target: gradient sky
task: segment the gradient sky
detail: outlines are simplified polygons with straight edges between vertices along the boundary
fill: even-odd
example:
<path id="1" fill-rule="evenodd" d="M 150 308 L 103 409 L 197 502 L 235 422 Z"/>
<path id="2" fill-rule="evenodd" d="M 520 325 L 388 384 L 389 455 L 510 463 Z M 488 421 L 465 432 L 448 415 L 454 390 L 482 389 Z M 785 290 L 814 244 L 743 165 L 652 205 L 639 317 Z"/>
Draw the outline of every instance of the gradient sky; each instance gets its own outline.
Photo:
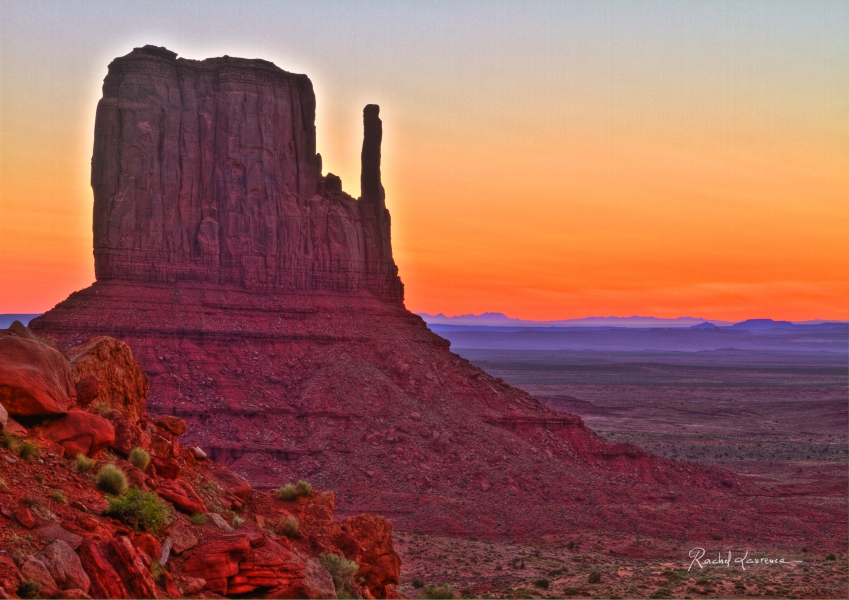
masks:
<path id="1" fill-rule="evenodd" d="M 362 106 L 378 102 L 384 123 L 383 174 L 393 225 L 393 245 L 411 311 L 451 314 L 498 311 L 520 318 L 555 319 L 602 315 L 702 316 L 708 318 L 849 319 L 849 2 L 363 2 L 46 2 L 3 0 L 0 4 L 0 312 L 42 312 L 93 281 L 89 174 L 95 109 L 109 61 L 144 44 L 161 45 L 194 60 L 223 55 L 266 58 L 288 71 L 308 73 L 316 88 L 318 144 L 326 170 L 341 175 L 346 192 L 358 196 Z"/>

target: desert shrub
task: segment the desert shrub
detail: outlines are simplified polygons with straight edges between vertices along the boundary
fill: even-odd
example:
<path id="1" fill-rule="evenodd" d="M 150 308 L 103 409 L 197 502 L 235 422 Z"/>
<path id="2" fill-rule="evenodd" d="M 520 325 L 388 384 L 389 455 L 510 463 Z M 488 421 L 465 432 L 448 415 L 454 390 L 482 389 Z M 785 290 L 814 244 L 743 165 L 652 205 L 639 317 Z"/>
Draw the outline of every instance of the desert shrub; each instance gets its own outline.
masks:
<path id="1" fill-rule="evenodd" d="M 89 407 L 89 411 L 99 415 L 104 415 L 112 410 L 111 406 L 107 402 L 103 401 L 98 401 L 93 403 Z"/>
<path id="2" fill-rule="evenodd" d="M 40 449 L 39 445 L 35 442 L 31 441 L 26 441 L 19 446 L 18 450 L 18 454 L 22 459 L 26 460 L 30 460 L 34 458 L 38 453 Z"/>
<path id="3" fill-rule="evenodd" d="M 190 516 L 190 520 L 191 524 L 199 526 L 204 525 L 208 522 L 208 518 L 206 514 L 200 513 L 196 513 Z"/>
<path id="4" fill-rule="evenodd" d="M 242 517 L 238 515 L 234 514 L 232 517 L 232 525 L 233 529 L 238 529 L 244 522 L 246 520 Z"/>
<path id="5" fill-rule="evenodd" d="M 142 471 L 145 471 L 150 463 L 150 456 L 148 452 L 141 448 L 137 447 L 131 450 L 128 459 L 131 464 Z"/>
<path id="6" fill-rule="evenodd" d="M 163 573 L 163 566 L 157 561 L 155 560 L 151 562 L 151 574 L 155 582 L 160 583 L 162 579 Z"/>
<path id="7" fill-rule="evenodd" d="M 43 473 L 38 472 L 34 474 L 34 479 L 39 483 L 44 483 L 45 479 Z"/>
<path id="8" fill-rule="evenodd" d="M 696 582 L 698 586 L 699 585 L 705 586 L 706 585 L 710 585 L 711 581 L 710 579 L 703 577 L 699 578 Z"/>
<path id="9" fill-rule="evenodd" d="M 718 533 L 714 533 L 713 535 L 712 533 L 712 539 L 718 541 L 723 539 L 723 537 L 722 535 Z"/>
<path id="10" fill-rule="evenodd" d="M 668 588 L 662 587 L 659 588 L 648 597 L 651 599 L 664 599 L 671 598 L 671 592 Z"/>
<path id="11" fill-rule="evenodd" d="M 118 468 L 111 464 L 107 464 L 98 472 L 97 479 L 97 486 L 104 491 L 115 496 L 123 495 L 127 490 L 128 486 L 125 474 Z"/>
<path id="12" fill-rule="evenodd" d="M 535 580 L 533 583 L 535 587 L 542 589 L 548 589 L 550 585 L 550 581 L 546 578 L 542 578 Z"/>
<path id="13" fill-rule="evenodd" d="M 78 454 L 76 458 L 76 468 L 77 472 L 81 474 L 85 474 L 91 471 L 95 465 L 95 461 L 89 458 L 83 454 Z"/>
<path id="14" fill-rule="evenodd" d="M 299 480 L 296 484 L 295 488 L 298 496 L 304 497 L 308 497 L 312 492 L 312 485 L 304 480 Z"/>
<path id="15" fill-rule="evenodd" d="M 414 578 L 412 581 L 412 585 L 415 589 L 419 589 L 423 588 L 425 584 L 424 581 L 418 578 Z"/>
<path id="16" fill-rule="evenodd" d="M 299 522 L 293 515 L 288 515 L 285 517 L 281 518 L 276 528 L 277 531 L 288 538 L 293 538 L 298 537 L 299 531 Z"/>
<path id="17" fill-rule="evenodd" d="M 675 571 L 668 570 L 663 573 L 670 581 L 679 581 L 684 579 L 684 576 L 682 574 Z"/>
<path id="18" fill-rule="evenodd" d="M 39 582 L 33 579 L 25 579 L 19 584 L 17 590 L 17 595 L 21 598 L 39 598 L 41 593 L 41 586 Z"/>
<path id="19" fill-rule="evenodd" d="M 359 567 L 356 562 L 350 561 L 343 556 L 331 553 L 324 553 L 319 556 L 319 561 L 332 577 L 338 597 L 351 597 L 354 587 L 354 581 L 353 577 Z"/>
<path id="20" fill-rule="evenodd" d="M 833 553 L 829 553 L 825 558 L 825 560 L 832 561 L 836 560 L 836 555 Z"/>
<path id="21" fill-rule="evenodd" d="M 570 541 L 567 545 L 567 549 L 572 550 L 574 549 L 576 545 L 574 541 Z"/>
<path id="22" fill-rule="evenodd" d="M 50 493 L 49 497 L 55 501 L 64 504 L 68 504 L 68 500 L 66 495 L 62 491 L 58 490 L 55 490 Z"/>
<path id="23" fill-rule="evenodd" d="M 17 448 L 19 443 L 19 439 L 15 436 L 8 432 L 4 432 L 0 438 L 0 446 L 6 449 L 14 452 Z"/>
<path id="24" fill-rule="evenodd" d="M 157 495 L 153 492 L 146 492 L 136 488 L 132 488 L 124 496 L 107 496 L 108 506 L 104 514 L 111 516 L 132 527 L 136 531 L 144 531 L 155 534 L 170 521 L 171 516 L 169 507 L 158 499 Z"/>
<path id="25" fill-rule="evenodd" d="M 430 599 L 452 599 L 456 597 L 455 591 L 454 587 L 449 584 L 440 584 L 436 585 L 429 585 L 424 587 L 424 597 Z"/>
<path id="26" fill-rule="evenodd" d="M 591 583 L 595 584 L 596 583 L 600 583 L 601 579 L 601 573 L 598 571 L 591 571 L 588 577 L 588 582 Z"/>
<path id="27" fill-rule="evenodd" d="M 296 499 L 298 495 L 295 486 L 290 483 L 279 488 L 274 491 L 274 495 L 277 499 L 285 501 L 292 501 Z"/>

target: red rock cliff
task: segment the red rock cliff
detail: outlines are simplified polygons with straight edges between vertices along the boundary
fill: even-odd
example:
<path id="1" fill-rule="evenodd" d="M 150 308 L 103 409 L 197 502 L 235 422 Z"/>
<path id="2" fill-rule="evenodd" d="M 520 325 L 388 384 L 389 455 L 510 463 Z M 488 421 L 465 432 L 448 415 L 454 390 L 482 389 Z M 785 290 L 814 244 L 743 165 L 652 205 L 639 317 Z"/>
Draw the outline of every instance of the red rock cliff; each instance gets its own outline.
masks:
<path id="1" fill-rule="evenodd" d="M 98 281 L 176 282 L 181 280 L 236 284 L 244 287 L 299 290 L 368 291 L 385 301 L 402 302 L 404 293 L 391 252 L 389 217 L 380 180 L 381 127 L 377 105 L 368 105 L 364 112 L 362 198 L 358 201 L 343 192 L 338 178 L 321 176 L 321 157 L 316 153 L 314 92 L 308 76 L 285 72 L 267 61 L 225 57 L 196 61 L 183 59 L 163 48 L 145 46 L 111 62 L 97 110 L 92 168 L 95 270 Z"/>

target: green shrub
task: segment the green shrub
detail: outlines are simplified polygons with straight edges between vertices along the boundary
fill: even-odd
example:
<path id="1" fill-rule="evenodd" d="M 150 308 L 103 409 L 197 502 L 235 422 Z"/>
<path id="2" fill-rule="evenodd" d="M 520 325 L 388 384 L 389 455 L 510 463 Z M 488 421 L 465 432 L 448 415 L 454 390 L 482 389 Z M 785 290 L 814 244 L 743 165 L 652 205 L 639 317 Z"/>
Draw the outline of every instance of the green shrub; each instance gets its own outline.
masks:
<path id="1" fill-rule="evenodd" d="M 17 448 L 19 443 L 19 439 L 15 436 L 8 432 L 4 432 L 0 438 L 0 447 L 14 452 Z"/>
<path id="2" fill-rule="evenodd" d="M 62 491 L 58 490 L 55 490 L 50 493 L 49 497 L 55 501 L 64 504 L 68 504 L 68 500 L 66 495 Z"/>
<path id="3" fill-rule="evenodd" d="M 430 599 L 436 600 L 437 599 L 452 599 L 456 597 L 454 587 L 449 584 L 440 584 L 438 585 L 429 585 L 424 588 L 424 597 Z"/>
<path id="4" fill-rule="evenodd" d="M 299 521 L 293 516 L 288 514 L 288 516 L 281 518 L 275 530 L 289 538 L 294 538 L 299 536 Z"/>
<path id="5" fill-rule="evenodd" d="M 79 474 L 85 474 L 89 472 L 93 469 L 95 465 L 95 461 L 89 458 L 83 454 L 78 454 L 76 457 L 76 469 Z"/>
<path id="6" fill-rule="evenodd" d="M 420 589 L 424 587 L 425 585 L 424 581 L 418 578 L 414 578 L 412 581 L 412 586 L 416 589 Z"/>
<path id="7" fill-rule="evenodd" d="M 41 594 L 41 586 L 39 582 L 33 579 L 26 579 L 19 584 L 17 590 L 17 595 L 21 598 L 39 598 Z"/>
<path id="8" fill-rule="evenodd" d="M 590 583 L 600 583 L 601 579 L 601 573 L 598 571 L 593 571 L 589 574 L 588 581 Z"/>
<path id="9" fill-rule="evenodd" d="M 125 474 L 122 471 L 111 464 L 106 464 L 99 472 L 97 476 L 97 486 L 104 491 L 115 496 L 123 495 L 127 491 L 128 486 Z"/>
<path id="10" fill-rule="evenodd" d="M 296 491 L 298 496 L 304 497 L 308 497 L 312 492 L 312 485 L 304 480 L 299 480 L 296 484 Z"/>
<path id="11" fill-rule="evenodd" d="M 246 520 L 242 517 L 234 514 L 232 518 L 232 525 L 233 529 L 238 529 L 245 521 Z"/>
<path id="12" fill-rule="evenodd" d="M 277 499 L 285 501 L 294 501 L 298 496 L 296 488 L 293 484 L 289 483 L 275 490 L 274 494 Z"/>
<path id="13" fill-rule="evenodd" d="M 671 598 L 671 590 L 665 587 L 660 587 L 653 593 L 648 597 L 651 599 L 666 599 Z"/>
<path id="14" fill-rule="evenodd" d="M 355 587 L 353 577 L 359 567 L 357 563 L 348 560 L 343 556 L 331 553 L 324 553 L 319 555 L 319 561 L 332 577 L 338 597 L 350 597 Z"/>
<path id="15" fill-rule="evenodd" d="M 150 456 L 148 452 L 141 448 L 137 447 L 131 450 L 128 459 L 131 464 L 142 471 L 146 470 L 150 462 Z"/>
<path id="16" fill-rule="evenodd" d="M 163 575 L 163 568 L 161 564 L 156 560 L 151 561 L 151 573 L 153 578 L 155 582 L 160 583 Z"/>
<path id="17" fill-rule="evenodd" d="M 199 526 L 204 525 L 208 522 L 208 518 L 206 514 L 200 513 L 196 513 L 190 516 L 190 520 L 191 524 Z"/>
<path id="18" fill-rule="evenodd" d="M 35 442 L 31 441 L 27 441 L 19 446 L 18 451 L 20 458 L 26 460 L 30 460 L 34 458 L 38 453 L 40 449 L 39 445 Z"/>
<path id="19" fill-rule="evenodd" d="M 535 587 L 542 589 L 548 589 L 550 585 L 550 581 L 546 578 L 542 578 L 535 580 L 533 583 Z"/>
<path id="20" fill-rule="evenodd" d="M 132 488 L 124 496 L 107 496 L 108 506 L 104 514 L 111 516 L 130 526 L 136 531 L 144 531 L 155 534 L 164 526 L 170 522 L 171 514 L 168 506 L 159 500 L 156 493 L 143 491 L 137 488 Z"/>

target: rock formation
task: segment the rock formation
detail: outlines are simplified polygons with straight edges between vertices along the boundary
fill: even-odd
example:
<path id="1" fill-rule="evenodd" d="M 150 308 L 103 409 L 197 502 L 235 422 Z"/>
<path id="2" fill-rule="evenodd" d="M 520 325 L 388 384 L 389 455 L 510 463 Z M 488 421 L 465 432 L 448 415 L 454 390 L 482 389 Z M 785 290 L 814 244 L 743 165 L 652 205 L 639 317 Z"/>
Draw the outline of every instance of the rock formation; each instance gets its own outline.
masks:
<path id="1" fill-rule="evenodd" d="M 246 478 L 256 488 L 270 488 L 303 476 L 335 492 L 341 514 L 367 510 L 390 517 L 396 526 L 443 534 L 554 540 L 581 529 L 707 539 L 718 527 L 692 510 L 693 506 L 722 505 L 726 518 L 721 527 L 728 544 L 770 534 L 770 525 L 755 516 L 767 499 L 751 484 L 727 471 L 664 459 L 632 446 L 610 444 L 572 415 L 551 411 L 524 392 L 486 374 L 450 351 L 448 342 L 432 333 L 421 319 L 406 310 L 392 255 L 380 170 L 381 125 L 376 105 L 365 107 L 360 199 L 347 196 L 336 176 L 321 177 L 315 147 L 312 88 L 306 76 L 291 75 L 264 61 L 221 58 L 198 62 L 179 59 L 166 50 L 145 47 L 111 63 L 98 111 L 92 180 L 95 191 L 94 232 L 97 281 L 30 323 L 34 331 L 66 349 L 105 334 L 128 343 L 150 379 L 150 413 L 182 418 L 191 425 L 185 441 Z M 785 534 L 825 541 L 830 534 L 802 516 L 785 515 L 782 524 Z M 131 448 L 133 427 L 115 411 L 103 415 L 115 425 L 117 447 Z M 158 488 L 178 501 L 181 491 L 164 482 Z"/>
<path id="2" fill-rule="evenodd" d="M 398 598 L 396 589 L 401 563 L 393 547 L 391 523 L 381 517 L 362 515 L 337 522 L 333 518 L 335 501 L 332 492 L 306 489 L 293 498 L 282 498 L 252 489 L 246 481 L 228 469 L 197 458 L 196 451 L 180 443 L 187 425 L 175 416 L 147 420 L 144 395 L 132 386 L 121 399 L 122 415 L 138 442 L 136 447 L 149 453 L 149 464 L 134 463 L 116 437 L 108 419 L 72 406 L 65 416 L 28 415 L 30 426 L 4 435 L 0 457 L 0 598 L 170 598 L 195 597 L 336 598 L 337 588 L 325 557 L 329 554 L 350 561 L 354 570 L 340 593 L 362 598 Z M 43 382 L 66 376 L 71 364 L 55 350 L 44 345 L 45 352 L 59 359 L 45 363 L 38 352 L 29 352 L 30 361 L 20 360 L 30 378 L 15 380 L 18 391 L 40 394 Z M 116 370 L 139 370 L 131 354 L 124 348 L 118 353 L 106 354 L 92 376 L 106 390 Z M 115 511 L 112 506 L 123 494 L 106 495 L 93 475 L 106 466 L 122 470 L 132 489 L 123 496 L 123 510 Z M 18 349 L 7 343 L 0 346 L 0 361 L 22 358 Z M 82 347 L 122 348 L 119 341 L 100 337 Z M 21 340 L 44 346 L 13 332 L 0 332 L 0 341 Z M 133 509 L 131 494 L 139 494 L 147 500 Z M 0 372 L 0 387 L 9 381 L 8 373 Z M 162 517 L 154 521 L 156 505 Z M 112 435 L 101 435 L 105 427 Z"/>
<path id="3" fill-rule="evenodd" d="M 316 149 L 314 92 L 307 76 L 288 73 L 267 62 L 226 57 L 199 61 L 183 59 L 165 49 L 146 46 L 111 62 L 97 109 L 91 182 L 94 192 L 94 250 L 97 281 L 233 283 L 248 289 L 368 291 L 386 301 L 400 303 L 404 294 L 391 253 L 389 218 L 380 181 L 381 126 L 377 106 L 369 105 L 364 114 L 366 133 L 363 149 L 363 193 L 359 202 L 342 192 L 337 177 L 327 188 Z"/>

